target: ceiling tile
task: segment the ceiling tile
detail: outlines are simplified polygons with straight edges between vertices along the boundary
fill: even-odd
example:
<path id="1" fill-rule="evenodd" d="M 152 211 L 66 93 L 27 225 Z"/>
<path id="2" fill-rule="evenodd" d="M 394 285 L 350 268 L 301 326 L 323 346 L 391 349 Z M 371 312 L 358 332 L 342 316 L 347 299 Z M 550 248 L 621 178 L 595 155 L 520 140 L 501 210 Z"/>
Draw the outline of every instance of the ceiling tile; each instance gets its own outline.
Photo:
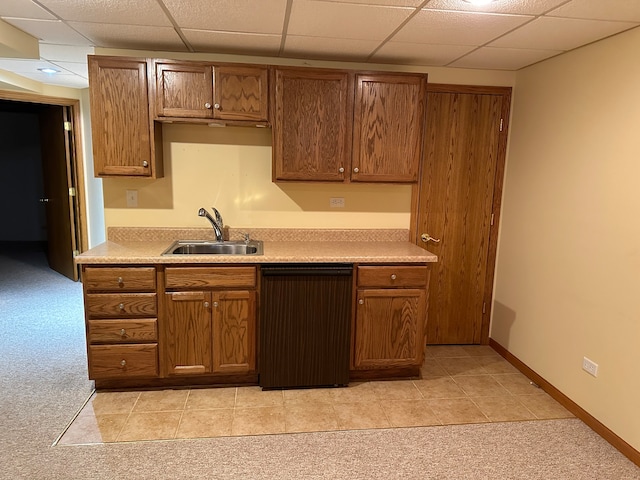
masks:
<path id="1" fill-rule="evenodd" d="M 90 41 L 61 21 L 57 20 L 17 19 L 19 18 L 6 18 L 5 21 L 11 24 L 46 43 L 52 43 L 74 45 L 88 45 Z"/>
<path id="2" fill-rule="evenodd" d="M 402 42 L 432 44 L 459 45 L 482 45 L 529 21 L 535 17 L 516 15 L 492 14 L 468 12 L 422 10 L 414 17 L 391 39 L 395 42 Z"/>
<path id="3" fill-rule="evenodd" d="M 257 55 L 277 55 L 281 42 L 281 35 L 257 34 L 230 32 L 223 32 L 183 29 L 182 31 L 188 41 L 195 50 L 199 52 L 218 53 L 249 53 Z"/>
<path id="4" fill-rule="evenodd" d="M 0 69 L 14 72 L 19 74 L 30 73 L 39 74 L 38 68 L 52 68 L 57 69 L 56 66 L 49 62 L 42 60 L 32 60 L 10 59 L 0 59 Z"/>
<path id="5" fill-rule="evenodd" d="M 572 0 L 572 1 L 550 12 L 549 15 L 562 17 L 590 19 L 628 21 L 633 21 L 640 22 L 640 1 L 636 0 Z"/>
<path id="6" fill-rule="evenodd" d="M 550 57 L 563 53 L 562 51 L 552 50 L 526 49 L 495 48 L 491 47 L 483 47 L 478 49 L 450 64 L 449 66 L 456 67 L 482 69 L 517 70 Z"/>
<path id="7" fill-rule="evenodd" d="M 364 61 L 379 45 L 380 41 L 318 37 L 314 37 L 291 35 L 287 35 L 282 56 L 297 58 L 305 58 L 344 61 Z"/>
<path id="8" fill-rule="evenodd" d="M 61 74 L 50 75 L 38 72 L 34 74 L 22 74 L 22 76 L 35 80 L 44 84 L 47 84 L 63 86 L 74 88 L 88 88 L 89 84 L 87 79 L 76 75 L 59 73 Z"/>
<path id="9" fill-rule="evenodd" d="M 173 17 L 181 28 L 217 31 L 262 33 L 267 34 L 282 34 L 287 0 L 195 0 L 188 2 L 181 0 L 164 0 L 165 4 Z"/>
<path id="10" fill-rule="evenodd" d="M 94 53 L 94 48 L 89 46 L 78 46 L 54 44 L 40 43 L 40 57 L 47 60 L 52 61 L 74 62 L 81 63 L 87 63 L 87 55 L 90 55 Z"/>
<path id="11" fill-rule="evenodd" d="M 303 36 L 368 40 L 383 40 L 391 34 L 415 9 L 411 8 L 390 7 L 317 1 L 311 0 L 299 0 L 293 3 L 287 34 Z"/>
<path id="12" fill-rule="evenodd" d="M 442 66 L 447 64 L 476 48 L 472 46 L 450 45 L 435 45 L 400 42 L 387 42 L 375 53 L 371 59 L 372 61 L 384 63 L 399 63 L 411 65 L 431 65 Z"/>
<path id="13" fill-rule="evenodd" d="M 67 62 L 53 61 L 49 63 L 51 63 L 67 72 L 84 77 L 84 78 L 88 78 L 88 66 L 86 62 L 85 63 Z"/>
<path id="14" fill-rule="evenodd" d="M 159 5 L 156 0 L 39 0 L 41 4 L 48 8 L 62 19 L 70 21 L 103 23 L 166 26 L 172 26 L 171 22 Z"/>
<path id="15" fill-rule="evenodd" d="M 422 0 L 319 0 L 322 1 L 340 3 L 350 3 L 361 4 L 378 5 L 387 6 L 410 7 L 416 7 L 425 2 Z"/>
<path id="16" fill-rule="evenodd" d="M 111 48 L 120 48 L 137 49 L 183 51 L 187 50 L 181 39 L 172 27 L 144 26 L 121 25 L 88 23 L 70 22 L 70 26 L 77 30 L 90 39 L 97 46 Z"/>
<path id="17" fill-rule="evenodd" d="M 38 5 L 30 1 L 22 0 L 2 0 L 0 7 L 0 17 L 13 17 L 20 18 L 43 19 L 55 19 L 55 17 Z"/>
<path id="18" fill-rule="evenodd" d="M 479 6 L 471 4 L 461 0 L 432 0 L 423 8 L 428 9 L 453 10 L 495 13 L 540 15 L 566 2 L 568 0 L 502 0 L 486 5 Z"/>
<path id="19" fill-rule="evenodd" d="M 514 31 L 493 42 L 489 46 L 515 48 L 562 50 L 570 50 L 580 46 L 626 30 L 635 26 L 635 23 L 621 22 L 613 22 L 552 17 L 541 17 L 515 31 Z"/>

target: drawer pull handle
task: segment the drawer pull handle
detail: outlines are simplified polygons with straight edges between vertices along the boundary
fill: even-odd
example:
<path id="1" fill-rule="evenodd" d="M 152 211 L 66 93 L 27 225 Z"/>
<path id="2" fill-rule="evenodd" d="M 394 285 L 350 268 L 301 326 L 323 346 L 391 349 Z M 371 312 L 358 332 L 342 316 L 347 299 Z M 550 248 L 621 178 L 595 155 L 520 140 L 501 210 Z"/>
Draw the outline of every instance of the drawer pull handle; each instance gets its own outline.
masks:
<path id="1" fill-rule="evenodd" d="M 120 334 L 123 337 L 127 336 L 126 335 L 126 331 L 125 329 L 121 329 Z"/>
<path id="2" fill-rule="evenodd" d="M 365 304 L 364 303 L 364 300 L 362 299 L 360 299 L 358 303 L 361 305 Z"/>
<path id="3" fill-rule="evenodd" d="M 126 360 L 122 359 L 124 360 L 121 360 L 120 365 L 123 367 L 127 366 L 126 365 Z"/>
<path id="4" fill-rule="evenodd" d="M 117 283 L 121 285 L 125 282 L 123 282 L 123 278 L 122 277 L 118 277 L 117 282 Z"/>
<path id="5" fill-rule="evenodd" d="M 118 307 L 121 311 L 124 310 L 124 304 L 122 303 L 121 302 L 118 306 Z"/>
<path id="6" fill-rule="evenodd" d="M 391 280 L 396 280 L 397 277 L 396 274 L 392 274 L 391 276 Z"/>

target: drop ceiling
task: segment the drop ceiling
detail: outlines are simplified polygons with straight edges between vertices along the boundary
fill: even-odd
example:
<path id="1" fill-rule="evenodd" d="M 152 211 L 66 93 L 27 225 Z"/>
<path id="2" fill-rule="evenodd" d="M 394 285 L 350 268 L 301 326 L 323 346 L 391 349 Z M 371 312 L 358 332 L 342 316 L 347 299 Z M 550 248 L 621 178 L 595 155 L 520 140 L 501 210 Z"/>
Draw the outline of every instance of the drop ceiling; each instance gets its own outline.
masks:
<path id="1" fill-rule="evenodd" d="M 16 28 L 39 40 L 39 58 L 3 58 L 0 48 L 0 69 L 43 83 L 80 88 L 88 87 L 86 55 L 94 52 L 94 47 L 172 52 L 226 53 L 257 56 L 482 69 L 516 70 L 640 25 L 640 0 L 497 0 L 486 6 L 475 6 L 463 0 L 1 0 L 0 5 L 0 27 Z M 51 76 L 37 70 L 46 66 L 61 72 Z M 0 46 L 3 40 L 0 28 Z"/>

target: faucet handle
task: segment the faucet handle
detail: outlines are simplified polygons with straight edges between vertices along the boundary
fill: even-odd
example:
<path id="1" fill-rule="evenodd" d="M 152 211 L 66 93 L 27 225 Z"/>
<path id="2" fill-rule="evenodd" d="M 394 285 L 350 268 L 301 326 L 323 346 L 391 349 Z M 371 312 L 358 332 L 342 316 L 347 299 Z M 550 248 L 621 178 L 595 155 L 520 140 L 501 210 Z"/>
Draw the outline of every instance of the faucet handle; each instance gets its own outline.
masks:
<path id="1" fill-rule="evenodd" d="M 216 221 L 218 224 L 221 230 L 224 228 L 224 223 L 221 215 L 219 211 L 214 207 L 212 207 L 212 209 L 214 213 Z"/>

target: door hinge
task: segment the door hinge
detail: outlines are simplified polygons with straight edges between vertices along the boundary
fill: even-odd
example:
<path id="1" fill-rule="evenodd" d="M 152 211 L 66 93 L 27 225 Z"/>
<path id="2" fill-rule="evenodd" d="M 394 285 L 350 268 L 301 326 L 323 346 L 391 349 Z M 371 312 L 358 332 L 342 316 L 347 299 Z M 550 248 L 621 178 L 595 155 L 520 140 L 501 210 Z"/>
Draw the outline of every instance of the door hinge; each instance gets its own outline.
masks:
<path id="1" fill-rule="evenodd" d="M 494 224 L 494 213 L 492 213 L 491 216 L 490 225 L 493 226 Z"/>
<path id="2" fill-rule="evenodd" d="M 64 121 L 63 124 L 63 129 L 66 131 L 71 131 L 72 129 L 72 127 L 71 122 L 67 121 Z"/>
<path id="3" fill-rule="evenodd" d="M 69 196 L 71 197 L 75 197 L 76 195 L 76 191 L 75 187 L 70 187 L 69 190 Z"/>
<path id="4" fill-rule="evenodd" d="M 486 312 L 486 302 L 483 302 L 483 304 L 482 313 L 485 314 Z"/>
<path id="5" fill-rule="evenodd" d="M 501 117 L 500 121 L 500 125 L 499 130 L 501 133 L 503 130 L 503 120 Z"/>

